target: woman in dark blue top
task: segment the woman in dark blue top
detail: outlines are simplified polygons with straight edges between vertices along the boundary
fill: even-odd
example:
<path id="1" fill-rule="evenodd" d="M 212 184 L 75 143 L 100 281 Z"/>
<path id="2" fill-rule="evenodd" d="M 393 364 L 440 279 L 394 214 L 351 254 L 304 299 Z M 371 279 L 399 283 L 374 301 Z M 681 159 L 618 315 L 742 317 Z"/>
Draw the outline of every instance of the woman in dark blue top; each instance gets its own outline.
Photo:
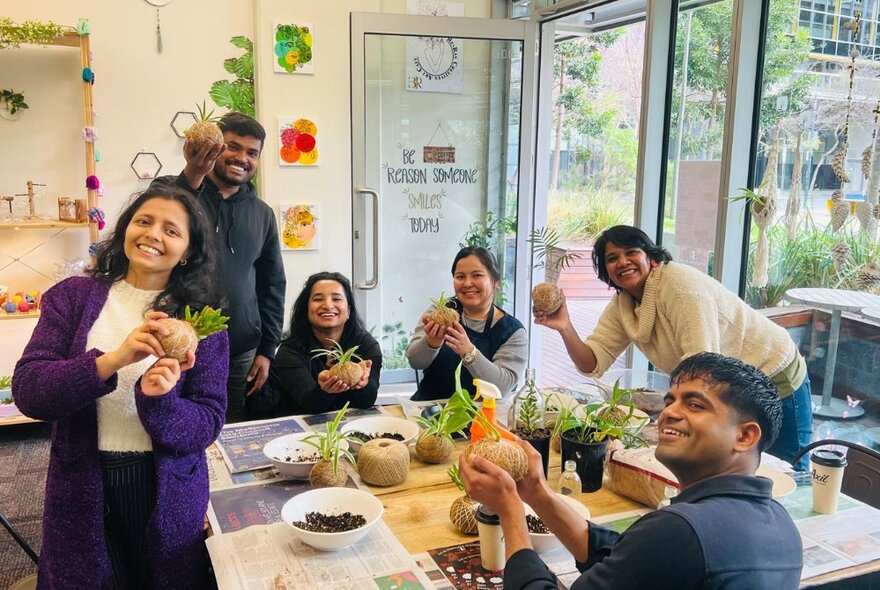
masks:
<path id="1" fill-rule="evenodd" d="M 460 250 L 453 261 L 452 270 L 455 298 L 449 303 L 460 313 L 460 320 L 450 327 L 443 327 L 430 320 L 429 315 L 433 308 L 428 310 L 417 326 L 407 348 L 407 357 L 412 367 L 424 371 L 424 377 L 412 399 L 417 401 L 448 398 L 454 391 L 454 372 L 460 361 L 463 365 L 461 381 L 464 387 L 474 394 L 473 378 L 477 378 L 493 383 L 506 395 L 514 391 L 520 376 L 524 372 L 527 360 L 528 341 L 525 329 L 519 321 L 494 305 L 494 297 L 500 286 L 500 275 L 493 255 L 486 248 L 469 246 Z"/>

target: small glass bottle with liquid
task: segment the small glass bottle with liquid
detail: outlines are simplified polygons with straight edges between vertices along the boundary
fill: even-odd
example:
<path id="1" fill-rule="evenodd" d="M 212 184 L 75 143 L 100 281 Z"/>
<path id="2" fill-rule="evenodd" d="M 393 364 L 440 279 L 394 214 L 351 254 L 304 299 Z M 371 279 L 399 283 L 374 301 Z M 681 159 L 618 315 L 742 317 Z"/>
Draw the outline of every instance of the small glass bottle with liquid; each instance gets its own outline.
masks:
<path id="1" fill-rule="evenodd" d="M 569 496 L 578 501 L 581 500 L 582 487 L 580 478 L 576 470 L 576 465 L 575 461 L 569 460 L 564 463 L 564 470 L 560 477 L 559 484 L 559 492 L 563 495 Z"/>

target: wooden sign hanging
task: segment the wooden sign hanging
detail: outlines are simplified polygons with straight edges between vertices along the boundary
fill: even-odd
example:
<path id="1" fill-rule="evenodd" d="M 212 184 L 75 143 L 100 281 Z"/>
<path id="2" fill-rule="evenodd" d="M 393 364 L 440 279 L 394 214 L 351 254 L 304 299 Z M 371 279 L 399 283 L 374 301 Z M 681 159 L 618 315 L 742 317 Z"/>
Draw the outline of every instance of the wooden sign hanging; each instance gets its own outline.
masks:
<path id="1" fill-rule="evenodd" d="M 428 142 L 423 148 L 423 162 L 437 164 L 455 164 L 455 147 L 452 146 L 448 136 L 442 126 L 442 123 L 438 123 L 438 125 Z M 430 145 L 439 129 L 446 138 L 448 145 L 442 146 L 434 146 Z"/>

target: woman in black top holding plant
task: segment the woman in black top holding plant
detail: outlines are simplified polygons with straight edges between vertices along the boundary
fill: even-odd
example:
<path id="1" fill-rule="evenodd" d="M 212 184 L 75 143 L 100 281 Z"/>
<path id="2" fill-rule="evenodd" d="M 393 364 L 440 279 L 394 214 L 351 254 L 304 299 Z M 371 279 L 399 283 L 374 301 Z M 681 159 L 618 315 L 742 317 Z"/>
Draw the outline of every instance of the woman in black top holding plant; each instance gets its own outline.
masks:
<path id="1" fill-rule="evenodd" d="M 380 346 L 364 327 L 357 313 L 349 280 L 340 273 L 322 272 L 309 277 L 294 304 L 289 334 L 282 341 L 270 368 L 267 386 L 280 398 L 278 415 L 317 413 L 338 410 L 350 401 L 350 407 L 367 408 L 375 403 L 378 391 L 382 359 Z M 333 349 L 337 342 L 345 351 L 357 345 L 356 355 L 362 359 L 363 376 L 359 382 L 351 387 L 330 374 L 325 356 L 316 356 L 315 350 Z"/>

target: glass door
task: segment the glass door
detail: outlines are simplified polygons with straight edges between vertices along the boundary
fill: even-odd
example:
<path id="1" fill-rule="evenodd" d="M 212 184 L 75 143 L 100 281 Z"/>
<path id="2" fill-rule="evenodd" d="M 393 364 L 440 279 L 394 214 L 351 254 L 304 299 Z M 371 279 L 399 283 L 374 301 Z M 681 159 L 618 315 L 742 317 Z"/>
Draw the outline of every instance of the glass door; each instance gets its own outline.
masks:
<path id="1" fill-rule="evenodd" d="M 495 253 L 504 281 L 496 303 L 526 323 L 529 317 L 528 278 L 531 257 L 526 240 L 532 220 L 537 41 L 538 24 L 525 21 L 351 13 L 352 76 L 353 274 L 357 303 L 365 323 L 382 345 L 384 360 L 382 384 L 416 381 L 404 353 L 409 337 L 432 298 L 452 292 L 451 264 L 461 245 L 484 245 Z"/>

